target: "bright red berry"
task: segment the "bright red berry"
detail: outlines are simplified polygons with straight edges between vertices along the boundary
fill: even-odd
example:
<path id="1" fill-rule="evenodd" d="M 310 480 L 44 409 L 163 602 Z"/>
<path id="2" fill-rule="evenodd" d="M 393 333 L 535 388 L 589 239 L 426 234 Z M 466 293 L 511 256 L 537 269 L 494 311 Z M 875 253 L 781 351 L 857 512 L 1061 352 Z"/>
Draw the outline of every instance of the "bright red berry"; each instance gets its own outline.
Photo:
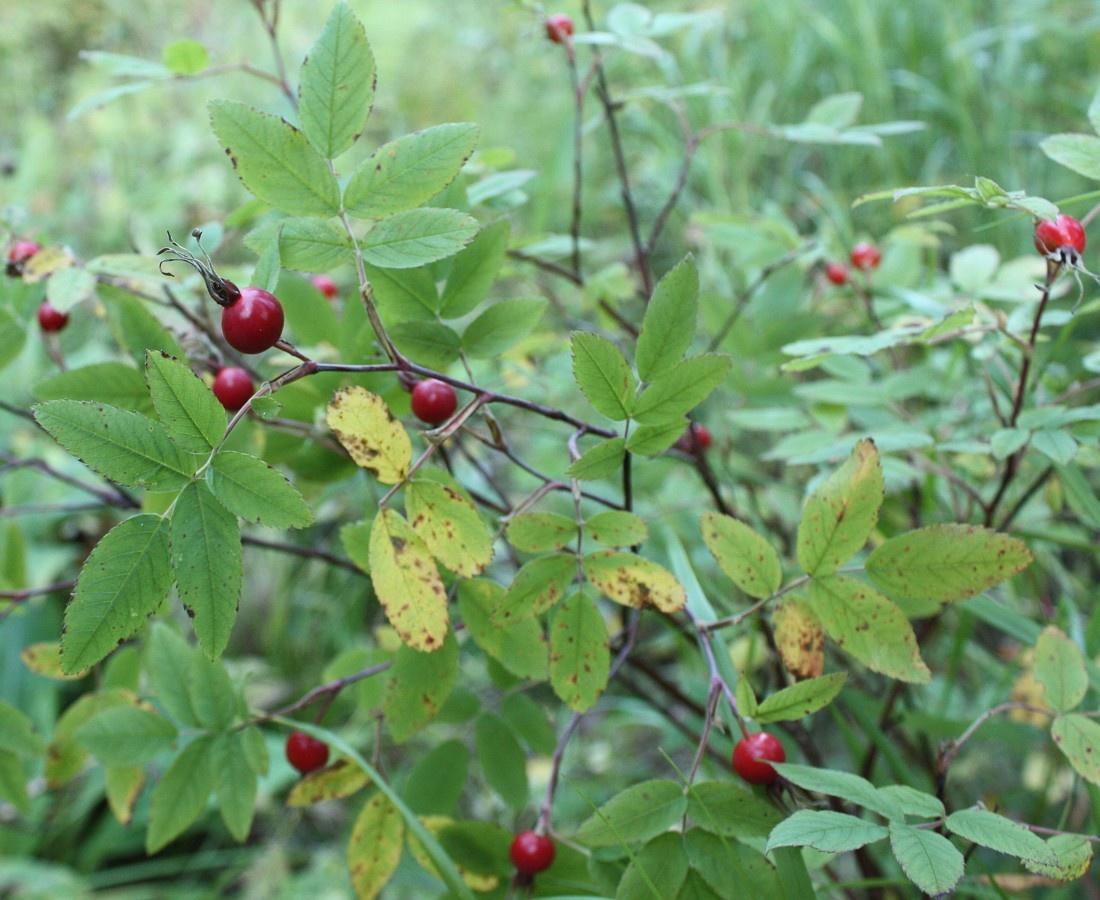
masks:
<path id="1" fill-rule="evenodd" d="M 866 242 L 860 242 L 853 247 L 850 254 L 851 264 L 856 268 L 865 271 L 870 271 L 878 268 L 882 258 L 881 251 L 873 244 Z"/>
<path id="2" fill-rule="evenodd" d="M 568 15 L 560 14 L 556 14 L 548 17 L 545 23 L 546 33 L 549 40 L 555 43 L 560 44 L 566 43 L 572 36 L 574 32 L 574 25 L 572 20 Z"/>
<path id="3" fill-rule="evenodd" d="M 247 371 L 238 367 L 226 367 L 218 370 L 213 383 L 213 393 L 224 408 L 232 412 L 240 410 L 251 397 L 255 390 L 254 384 Z"/>
<path id="4" fill-rule="evenodd" d="M 751 784 L 768 785 L 776 781 L 779 773 L 768 763 L 785 761 L 785 752 L 779 740 L 771 734 L 764 732 L 756 732 L 741 739 L 735 746 L 732 757 L 732 765 L 735 772 L 743 779 Z"/>
<path id="5" fill-rule="evenodd" d="M 39 244 L 30 240 L 17 240 L 12 243 L 8 253 L 6 271 L 8 275 L 15 277 L 20 275 L 25 264 L 29 259 L 39 252 L 41 248 Z"/>
<path id="6" fill-rule="evenodd" d="M 69 315 L 59 311 L 52 306 L 48 301 L 43 301 L 39 307 L 37 313 L 37 317 L 40 328 L 45 332 L 59 332 L 66 326 L 69 320 Z"/>
<path id="7" fill-rule="evenodd" d="M 337 297 L 339 292 L 338 287 L 334 280 L 330 277 L 320 273 L 312 278 L 312 283 L 317 290 L 328 299 L 333 299 Z"/>
<path id="8" fill-rule="evenodd" d="M 1065 214 L 1059 214 L 1054 220 L 1040 220 L 1035 226 L 1034 242 L 1038 251 L 1044 255 L 1060 255 L 1064 253 L 1071 256 L 1078 256 L 1084 253 L 1086 242 L 1086 235 L 1083 227 L 1079 221 L 1073 217 Z"/>
<path id="9" fill-rule="evenodd" d="M 826 264 L 825 269 L 825 275 L 828 281 L 837 286 L 842 286 L 848 282 L 848 269 L 843 263 L 833 261 Z"/>
<path id="10" fill-rule="evenodd" d="M 285 751 L 288 762 L 302 774 L 307 774 L 325 766 L 329 757 L 329 749 L 327 744 L 300 731 L 294 731 L 287 738 Z"/>
<path id="11" fill-rule="evenodd" d="M 705 451 L 712 445 L 712 436 L 706 426 L 699 423 L 692 423 L 676 442 L 675 448 L 685 453 L 693 453 Z"/>
<path id="12" fill-rule="evenodd" d="M 437 379 L 427 379 L 417 383 L 412 391 L 411 404 L 413 413 L 424 422 L 433 425 L 439 425 L 451 417 L 457 406 L 457 398 L 454 389 L 448 384 Z"/>
<path id="13" fill-rule="evenodd" d="M 268 291 L 253 286 L 238 290 L 229 282 L 224 283 L 238 295 L 224 306 L 222 314 L 222 332 L 227 342 L 241 353 L 254 354 L 268 350 L 281 338 L 284 322 L 283 308 L 277 298 Z"/>
<path id="14" fill-rule="evenodd" d="M 515 867 L 520 874 L 526 876 L 533 876 L 545 870 L 551 866 L 554 860 L 556 852 L 553 840 L 548 836 L 539 834 L 533 831 L 525 831 L 517 834 L 511 845 L 510 852 L 511 859 Z"/>

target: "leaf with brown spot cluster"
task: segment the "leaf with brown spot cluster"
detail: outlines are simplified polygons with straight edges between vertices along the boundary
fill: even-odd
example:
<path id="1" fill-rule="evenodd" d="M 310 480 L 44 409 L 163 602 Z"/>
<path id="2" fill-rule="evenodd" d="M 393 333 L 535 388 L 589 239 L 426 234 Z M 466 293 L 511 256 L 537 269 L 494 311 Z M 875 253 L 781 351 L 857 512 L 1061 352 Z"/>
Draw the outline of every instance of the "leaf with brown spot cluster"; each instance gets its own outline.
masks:
<path id="1" fill-rule="evenodd" d="M 864 546 L 875 524 L 884 495 L 884 481 L 878 452 L 873 441 L 865 439 L 860 441 L 847 461 L 812 493 L 805 505 L 797 534 L 797 558 L 804 571 L 814 575 L 830 574 Z"/>
<path id="2" fill-rule="evenodd" d="M 1060 715 L 1051 725 L 1051 734 L 1056 744 L 1079 775 L 1091 784 L 1100 785 L 1100 723 L 1081 714 Z"/>
<path id="3" fill-rule="evenodd" d="M 610 663 L 609 640 L 606 624 L 594 601 L 583 592 L 577 592 L 564 601 L 555 612 L 550 625 L 550 672 L 551 684 L 558 697 L 575 711 L 582 712 L 590 708 L 597 700 L 607 685 Z"/>
<path id="4" fill-rule="evenodd" d="M 824 670 L 824 634 L 820 621 L 803 599 L 796 596 L 787 598 L 780 602 L 773 612 L 773 627 L 776 644 L 784 666 L 797 680 L 819 677 Z"/>
<path id="5" fill-rule="evenodd" d="M 371 529 L 369 552 L 370 574 L 373 586 L 388 619 L 406 645 L 422 651 L 439 650 L 448 631 L 449 617 L 445 590 L 435 563 L 423 541 L 399 513 L 385 508 L 377 516 Z"/>
<path id="6" fill-rule="evenodd" d="M 493 535 L 470 499 L 450 486 L 431 480 L 417 478 L 409 484 L 405 493 L 406 511 L 411 525 L 437 560 L 449 570 L 463 576 L 474 577 L 488 566 L 493 556 Z"/>
<path id="7" fill-rule="evenodd" d="M 404 822 L 396 806 L 382 793 L 377 792 L 369 798 L 357 818 L 350 837 L 347 853 L 349 870 L 356 897 L 365 900 L 376 897 L 390 880 L 400 861 L 404 837 Z"/>
<path id="8" fill-rule="evenodd" d="M 752 598 L 761 599 L 769 597 L 779 589 L 782 578 L 781 560 L 772 545 L 747 525 L 733 517 L 711 512 L 703 514 L 701 525 L 704 542 L 726 575 L 743 591 Z"/>
<path id="9" fill-rule="evenodd" d="M 318 771 L 309 773 L 294 785 L 286 799 L 286 805 L 290 807 L 305 807 L 322 801 L 346 798 L 354 794 L 369 784 L 370 779 L 362 769 L 345 759 L 341 759 L 331 765 Z"/>
<path id="10" fill-rule="evenodd" d="M 670 572 L 659 564 L 633 554 L 613 551 L 601 551 L 584 557 L 584 572 L 589 581 L 610 599 L 623 605 L 638 608 L 652 606 L 664 613 L 673 613 L 682 609 L 687 599 L 684 589 Z"/>
<path id="11" fill-rule="evenodd" d="M 411 441 L 405 429 L 393 416 L 383 399 L 361 387 L 354 386 L 338 390 L 326 410 L 326 422 L 356 464 L 373 472 L 382 484 L 396 484 L 404 480 L 408 472 L 412 457 Z"/>
<path id="12" fill-rule="evenodd" d="M 570 554 L 554 554 L 532 560 L 523 565 L 514 578 L 513 582 L 495 607 L 492 617 L 493 625 L 507 626 L 542 613 L 551 608 L 562 599 L 576 575 L 576 557 Z"/>
<path id="13" fill-rule="evenodd" d="M 408 647 L 401 647 L 396 653 L 387 683 L 383 709 L 385 721 L 394 740 L 400 743 L 412 736 L 434 719 L 453 690 L 458 678 L 459 655 L 458 646 L 453 636 L 448 636 L 439 652 L 423 653 Z"/>

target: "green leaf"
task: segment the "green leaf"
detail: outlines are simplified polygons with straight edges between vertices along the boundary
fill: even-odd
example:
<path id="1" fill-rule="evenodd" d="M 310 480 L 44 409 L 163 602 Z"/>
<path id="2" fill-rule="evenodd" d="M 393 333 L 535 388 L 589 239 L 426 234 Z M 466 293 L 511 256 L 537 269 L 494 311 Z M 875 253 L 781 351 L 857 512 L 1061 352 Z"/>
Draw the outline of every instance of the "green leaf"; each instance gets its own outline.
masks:
<path id="1" fill-rule="evenodd" d="M 186 484 L 198 464 L 196 459 L 185 454 L 174 444 L 162 424 L 137 413 L 96 403 L 70 400 L 57 400 L 40 404 L 33 409 L 36 419 L 65 449 L 104 477 L 117 483 L 159 490 L 177 490 Z"/>
<path id="2" fill-rule="evenodd" d="M 1059 712 L 1069 712 L 1083 700 L 1088 689 L 1088 677 L 1082 652 L 1077 645 L 1055 626 L 1048 626 L 1041 633 L 1035 646 L 1033 669 L 1036 680 L 1043 686 L 1045 702 Z"/>
<path id="3" fill-rule="evenodd" d="M 778 691 L 764 699 L 758 706 L 753 718 L 761 724 L 779 721 L 787 721 L 800 719 L 817 711 L 832 702 L 842 689 L 847 678 L 847 673 L 837 672 L 798 682 Z"/>
<path id="4" fill-rule="evenodd" d="M 620 437 L 599 442 L 583 453 L 581 457 L 573 462 L 568 471 L 569 476 L 582 480 L 595 480 L 607 477 L 617 472 L 621 468 L 625 455 L 625 441 Z"/>
<path id="5" fill-rule="evenodd" d="M 652 381 L 679 363 L 694 338 L 696 318 L 696 308 L 699 288 L 698 271 L 690 254 L 659 281 L 648 304 L 636 347 L 635 360 L 639 375 L 644 381 Z"/>
<path id="6" fill-rule="evenodd" d="M 234 720 L 238 706 L 237 693 L 224 665 L 219 660 L 210 660 L 201 654 L 193 653 L 186 676 L 190 704 L 200 725 L 212 731 L 224 731 Z"/>
<path id="7" fill-rule="evenodd" d="M 851 851 L 888 836 L 889 832 L 887 828 L 847 814 L 824 810 L 799 810 L 779 824 L 770 834 L 767 845 L 767 851 L 786 846 L 809 846 L 826 853 L 837 853 Z"/>
<path id="8" fill-rule="evenodd" d="M 503 717 L 534 753 L 545 756 L 551 756 L 557 743 L 557 737 L 544 707 L 524 693 L 512 693 L 502 698 L 500 710 Z"/>
<path id="9" fill-rule="evenodd" d="M 782 813 L 765 799 L 738 785 L 727 781 L 711 781 L 694 784 L 688 791 L 688 813 L 691 819 L 699 828 L 716 835 L 741 839 L 766 837 L 783 818 Z"/>
<path id="10" fill-rule="evenodd" d="M 212 659 L 220 656 L 227 644 L 236 617 L 242 582 L 242 567 L 240 533 L 236 517 L 220 504 L 204 483 L 190 483 L 180 494 L 173 513 L 171 530 L 172 564 L 180 600 L 191 615 L 196 636 L 204 652 Z"/>
<path id="11" fill-rule="evenodd" d="M 700 879 L 723 900 L 736 900 L 740 897 L 769 898 L 796 898 L 813 897 L 791 890 L 786 890 L 781 886 L 776 868 L 762 853 L 740 842 L 723 840 L 721 836 L 694 827 L 684 835 L 684 841 L 693 872 L 689 875 Z M 678 900 L 689 897 L 708 897 L 712 895 L 680 893 Z"/>
<path id="12" fill-rule="evenodd" d="M 772 545 L 747 525 L 732 517 L 708 511 L 702 516 L 701 525 L 704 542 L 726 575 L 743 591 L 751 597 L 759 599 L 767 598 L 778 592 L 782 579 L 782 570 L 779 556 Z"/>
<path id="13" fill-rule="evenodd" d="M 458 318 L 469 313 L 485 300 L 499 272 L 507 251 L 509 239 L 509 223 L 505 218 L 482 229 L 474 240 L 454 258 L 439 305 L 440 314 L 445 318 Z"/>
<path id="14" fill-rule="evenodd" d="M 947 829 L 958 836 L 992 850 L 1040 865 L 1058 866 L 1058 858 L 1042 839 L 1018 823 L 980 807 L 976 806 L 950 814 L 944 822 Z"/>
<path id="15" fill-rule="evenodd" d="M 546 611 L 562 599 L 577 574 L 576 558 L 570 554 L 556 554 L 532 560 L 522 566 L 515 576 L 511 585 L 494 611 L 493 618 L 494 625 L 502 626 L 514 623 Z"/>
<path id="16" fill-rule="evenodd" d="M 177 731 L 170 721 L 157 714 L 138 707 L 126 705 L 104 709 L 75 730 L 72 737 L 105 766 L 139 766 L 148 763 L 161 752 L 171 746 L 177 735 Z"/>
<path id="17" fill-rule="evenodd" d="M 147 352 L 151 350 L 158 350 L 176 358 L 185 358 L 186 354 L 174 336 L 167 331 L 139 299 L 111 285 L 99 284 L 99 294 L 104 299 L 112 332 L 121 345 L 128 351 L 139 366 L 144 366 Z"/>
<path id="18" fill-rule="evenodd" d="M 1010 578 L 1031 564 L 1033 556 L 1020 540 L 984 528 L 958 524 L 930 526 L 891 538 L 875 549 L 867 559 L 865 568 L 870 579 L 883 591 L 904 598 L 944 603 L 973 596 Z"/>
<path id="19" fill-rule="evenodd" d="M 682 836 L 675 833 L 660 834 L 645 845 L 630 861 L 618 886 L 615 900 L 640 900 L 644 898 L 675 898 L 688 875 L 688 861 Z"/>
<path id="20" fill-rule="evenodd" d="M 401 859 L 405 830 L 401 814 L 398 809 L 383 793 L 377 792 L 368 799 L 357 817 L 350 836 L 347 852 L 347 859 L 352 883 L 356 896 L 362 898 L 372 898 L 377 896 L 394 873 Z"/>
<path id="21" fill-rule="evenodd" d="M 1051 734 L 1056 744 L 1080 776 L 1093 784 L 1100 785 L 1100 723 L 1079 714 L 1057 716 L 1051 727 Z"/>
<path id="22" fill-rule="evenodd" d="M 164 601 L 171 586 L 171 572 L 168 522 L 159 516 L 143 514 L 131 517 L 113 528 L 96 546 L 81 569 L 73 596 L 65 611 L 65 625 L 62 640 L 62 663 L 65 671 L 71 673 L 91 666 L 106 656 L 122 641 L 136 633 Z"/>
<path id="23" fill-rule="evenodd" d="M 363 26 L 346 3 L 339 3 L 333 9 L 320 36 L 311 49 L 301 68 L 299 90 L 299 113 L 303 130 L 316 148 L 327 158 L 334 158 L 350 148 L 364 128 L 373 103 L 376 77 L 374 60 Z"/>
<path id="24" fill-rule="evenodd" d="M 478 126 L 467 123 L 449 123 L 407 135 L 382 146 L 360 164 L 349 180 L 344 195 L 345 206 L 351 215 L 361 218 L 378 218 L 418 207 L 444 190 L 455 178 L 476 147 L 479 131 Z"/>
<path id="25" fill-rule="evenodd" d="M 359 243 L 365 262 L 383 268 L 414 268 L 454 255 L 470 242 L 478 230 L 478 221 L 464 213 L 450 209 L 423 208 L 396 213 L 378 221 Z"/>
<path id="26" fill-rule="evenodd" d="M 32 759 L 43 754 L 45 747 L 42 740 L 34 731 L 31 719 L 20 710 L 0 699 L 0 750 L 8 752 L 22 758 Z"/>
<path id="27" fill-rule="evenodd" d="M 8 750 L 0 750 L 0 797 L 12 805 L 21 813 L 26 813 L 31 805 L 27 788 L 28 776 L 20 757 Z"/>
<path id="28" fill-rule="evenodd" d="M 369 566 L 372 584 L 389 621 L 405 644 L 412 648 L 428 652 L 444 646 L 449 620 L 446 593 L 433 559 L 423 541 L 399 513 L 391 509 L 384 509 L 377 515 L 371 530 L 369 550 Z"/>
<path id="29" fill-rule="evenodd" d="M 571 340 L 574 377 L 581 390 L 594 408 L 602 414 L 614 420 L 624 420 L 630 416 L 636 380 L 620 350 L 607 339 L 593 333 L 576 331 L 572 333 Z"/>
<path id="30" fill-rule="evenodd" d="M 223 438 L 227 422 L 225 411 L 212 392 L 185 364 L 157 352 L 149 352 L 147 357 L 146 377 L 157 415 L 181 448 L 196 453 L 206 453 Z"/>
<path id="31" fill-rule="evenodd" d="M 890 837 L 892 852 L 908 878 L 925 894 L 936 896 L 952 891 L 964 874 L 964 858 L 949 840 L 936 832 L 895 822 L 890 824 Z"/>
<path id="32" fill-rule="evenodd" d="M 206 808 L 207 801 L 216 784 L 214 750 L 215 742 L 212 736 L 203 736 L 188 745 L 173 762 L 156 786 L 152 793 L 146 844 L 147 853 L 154 854 L 186 830 Z"/>
<path id="33" fill-rule="evenodd" d="M 284 476 L 257 457 L 234 451 L 222 451 L 217 454 L 208 473 L 208 482 L 214 495 L 230 512 L 250 522 L 276 528 L 304 528 L 313 522 L 312 511 L 300 493 Z"/>
<path id="34" fill-rule="evenodd" d="M 623 605 L 638 608 L 652 606 L 665 614 L 674 613 L 682 609 L 686 601 L 686 595 L 683 587 L 669 571 L 657 563 L 634 554 L 611 551 L 600 551 L 586 555 L 583 562 L 585 575 L 591 583 L 610 599 Z"/>
<path id="35" fill-rule="evenodd" d="M 104 773 L 105 793 L 112 812 L 119 823 L 125 825 L 129 824 L 132 818 L 134 806 L 145 782 L 145 770 L 138 766 L 107 768 Z"/>
<path id="36" fill-rule="evenodd" d="M 405 493 L 406 511 L 409 523 L 436 559 L 452 572 L 468 577 L 475 576 L 488 566 L 493 556 L 493 535 L 471 500 L 454 488 L 434 481 L 418 478 L 408 483 Z"/>
<path id="37" fill-rule="evenodd" d="M 555 612 L 549 628 L 550 646 L 550 678 L 552 687 L 559 698 L 575 711 L 582 712 L 593 706 L 607 685 L 610 665 L 609 638 L 606 624 L 595 602 L 583 592 L 576 592 L 566 599 Z"/>
<path id="38" fill-rule="evenodd" d="M 669 780 L 649 780 L 626 789 L 601 806 L 580 828 L 575 836 L 577 841 L 589 847 L 621 847 L 650 840 L 675 825 L 686 810 L 687 801 L 680 785 Z"/>
<path id="39" fill-rule="evenodd" d="M 326 410 L 326 422 L 357 465 L 371 470 L 382 484 L 397 484 L 405 479 L 412 457 L 411 441 L 405 429 L 394 417 L 383 399 L 361 387 L 355 386 L 338 390 Z"/>
<path id="40" fill-rule="evenodd" d="M 311 145 L 303 134 L 284 120 L 233 101 L 217 100 L 210 103 L 212 126 L 242 182 L 257 198 L 290 215 L 329 217 L 338 214 L 340 207 L 339 187 L 325 160 Z"/>
<path id="41" fill-rule="evenodd" d="M 250 765 L 243 732 L 235 731 L 216 736 L 212 752 L 213 764 L 217 776 L 215 790 L 222 818 L 231 835 L 239 842 L 244 842 L 248 837 L 255 811 L 258 788 L 257 774 Z"/>
<path id="42" fill-rule="evenodd" d="M 385 720 L 395 741 L 401 743 L 430 723 L 436 716 L 455 685 L 458 675 L 458 647 L 453 637 L 449 635 L 439 649 L 430 653 L 419 652 L 405 645 L 398 649 L 390 673 L 384 705 Z"/>
<path id="43" fill-rule="evenodd" d="M 191 76 L 198 74 L 207 68 L 210 62 L 206 48 L 199 42 L 189 39 L 175 40 L 164 47 L 162 56 L 165 67 L 176 75 Z"/>
<path id="44" fill-rule="evenodd" d="M 1100 180 L 1100 138 L 1092 135 L 1078 134 L 1056 134 L 1048 137 L 1039 143 L 1040 149 L 1052 160 L 1081 175 L 1094 180 Z"/>
<path id="45" fill-rule="evenodd" d="M 277 289 L 282 267 L 280 241 L 281 228 L 277 225 L 275 230 L 263 246 L 258 254 L 258 259 L 251 277 L 251 283 L 266 291 L 273 292 Z"/>
<path id="46" fill-rule="evenodd" d="M 1024 865 L 1029 871 L 1062 881 L 1070 881 L 1081 877 L 1089 870 L 1092 860 L 1092 845 L 1086 836 L 1061 833 L 1050 838 L 1045 842 L 1057 859 L 1056 865 L 1050 866 L 1024 859 Z"/>
<path id="47" fill-rule="evenodd" d="M 917 790 L 905 785 L 888 785 L 878 788 L 879 794 L 886 797 L 897 806 L 903 815 L 930 819 L 943 817 L 945 813 L 944 805 L 938 798 L 933 795 Z"/>
<path id="48" fill-rule="evenodd" d="M 809 591 L 810 607 L 819 619 L 826 633 L 841 648 L 872 670 L 910 683 L 928 683 L 931 673 L 921 658 L 915 635 L 908 619 L 898 606 L 865 584 L 845 576 L 830 576 L 811 580 Z"/>
<path id="49" fill-rule="evenodd" d="M 641 425 L 632 430 L 626 442 L 626 448 L 633 453 L 645 456 L 655 456 L 663 453 L 677 441 L 685 432 L 689 426 L 687 419 L 678 419 L 656 425 Z"/>
<path id="50" fill-rule="evenodd" d="M 376 300 L 384 320 L 388 322 L 401 323 L 409 321 L 424 324 L 435 319 L 439 300 L 437 288 L 430 266 L 408 269 L 385 269 L 367 265 L 365 269 L 368 280 L 373 287 Z"/>
<path id="51" fill-rule="evenodd" d="M 634 410 L 635 419 L 644 425 L 658 425 L 680 419 L 707 398 L 713 390 L 724 382 L 731 364 L 730 357 L 717 354 L 706 354 L 681 361 L 652 381 L 636 402 Z"/>
<path id="52" fill-rule="evenodd" d="M 548 647 L 538 620 L 533 617 L 526 617 L 505 626 L 494 624 L 493 615 L 504 594 L 504 589 L 499 585 L 485 579 L 461 581 L 458 591 L 458 607 L 463 623 L 477 645 L 517 677 L 544 680 L 548 672 Z"/>
<path id="53" fill-rule="evenodd" d="M 1057 467 L 1058 477 L 1064 489 L 1066 502 L 1081 522 L 1093 531 L 1100 532 L 1100 499 L 1093 490 L 1079 467 L 1071 465 Z"/>
<path id="54" fill-rule="evenodd" d="M 506 528 L 507 539 L 513 546 L 522 551 L 536 553 L 561 549 L 575 540 L 577 528 L 575 522 L 571 519 L 555 513 L 521 513 L 510 518 Z"/>
<path id="55" fill-rule="evenodd" d="M 461 338 L 453 329 L 439 322 L 418 321 L 399 322 L 389 329 L 390 337 L 401 352 L 418 364 L 439 370 L 445 370 L 458 359 L 462 349 Z"/>
<path id="56" fill-rule="evenodd" d="M 113 362 L 93 364 L 57 373 L 39 382 L 34 386 L 34 396 L 41 401 L 65 399 L 87 401 L 97 401 L 117 407 L 143 412 L 153 411 L 147 386 L 140 372 L 131 366 Z"/>
<path id="57" fill-rule="evenodd" d="M 606 546 L 617 547 L 628 547 L 642 544 L 648 538 L 648 529 L 644 520 L 632 513 L 618 510 L 605 510 L 590 517 L 584 524 L 584 533 L 586 537 Z"/>
<path id="58" fill-rule="evenodd" d="M 21 354 L 26 338 L 26 331 L 21 323 L 5 309 L 0 308 L 0 370 Z"/>
<path id="59" fill-rule="evenodd" d="M 788 781 L 806 790 L 839 798 L 891 819 L 901 819 L 904 815 L 901 809 L 890 796 L 883 794 L 867 780 L 855 774 L 836 770 L 816 768 L 792 763 L 774 763 L 773 767 Z"/>
<path id="60" fill-rule="evenodd" d="M 462 867 L 465 872 L 475 876 L 494 876 L 498 878 L 510 875 L 513 870 L 509 860 L 509 846 L 513 835 L 499 825 L 480 821 L 462 821 L 454 823 L 450 822 L 441 823 L 438 829 L 438 837 L 443 847 Z"/>
<path id="61" fill-rule="evenodd" d="M 529 799 L 529 789 L 526 770 L 526 757 L 510 727 L 497 714 L 483 713 L 478 719 L 475 726 L 475 736 L 477 752 L 483 774 L 490 787 L 514 810 L 519 811 L 525 807 Z"/>
<path id="62" fill-rule="evenodd" d="M 454 813 L 467 782 L 470 758 L 470 752 L 461 740 L 449 740 L 441 743 L 426 752 L 415 764 L 410 771 L 403 793 L 405 799 L 411 809 L 418 814 L 448 816 Z"/>
<path id="63" fill-rule="evenodd" d="M 259 255 L 278 238 L 279 262 L 283 268 L 304 272 L 325 272 L 353 261 L 352 245 L 344 229 L 337 222 L 311 218 L 286 218 L 273 222 L 269 222 L 255 229 L 245 237 L 245 244 Z M 295 336 L 301 339 L 295 320 L 288 308 L 287 319 Z M 283 293 L 279 292 L 280 299 L 287 305 Z M 315 291 L 310 299 L 317 298 Z"/>
<path id="64" fill-rule="evenodd" d="M 814 576 L 832 573 L 865 544 L 878 518 L 878 512 L 884 497 L 884 481 L 878 452 L 873 441 L 865 439 L 858 443 L 847 461 L 810 495 L 804 508 L 797 535 L 797 558 L 804 571 Z"/>
<path id="65" fill-rule="evenodd" d="M 545 312 L 547 301 L 540 299 L 514 299 L 500 301 L 490 306 L 468 325 L 462 336 L 462 346 L 466 353 L 475 358 L 491 358 L 502 354 L 534 329 Z"/>
<path id="66" fill-rule="evenodd" d="M 83 268 L 69 267 L 57 271 L 50 275 L 46 284 L 46 299 L 58 312 L 68 313 L 78 304 L 92 296 L 96 286 L 95 275 Z"/>
<path id="67" fill-rule="evenodd" d="M 161 621 L 153 624 L 145 650 L 144 665 L 155 698 L 170 716 L 182 725 L 189 726 L 198 725 L 198 720 L 192 706 L 187 682 L 192 660 L 197 654 L 176 631 Z"/>

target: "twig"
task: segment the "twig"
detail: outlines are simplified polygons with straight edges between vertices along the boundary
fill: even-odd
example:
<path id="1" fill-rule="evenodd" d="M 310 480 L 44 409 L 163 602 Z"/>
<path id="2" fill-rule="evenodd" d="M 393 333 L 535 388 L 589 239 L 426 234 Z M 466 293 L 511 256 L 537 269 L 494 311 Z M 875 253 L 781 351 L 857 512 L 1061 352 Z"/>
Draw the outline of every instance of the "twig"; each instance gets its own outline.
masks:
<path id="1" fill-rule="evenodd" d="M 339 678 L 313 688 L 300 698 L 292 703 L 273 711 L 261 714 L 251 720 L 250 724 L 261 722 L 280 716 L 287 716 L 309 705 L 318 699 L 330 695 L 335 695 L 346 687 L 387 670 L 393 665 L 393 660 L 388 660 L 381 663 L 375 664 L 350 675 Z"/>
<path id="2" fill-rule="evenodd" d="M 19 603 L 35 597 L 56 593 L 67 592 L 73 589 L 77 583 L 74 579 L 39 587 L 14 590 L 0 591 L 0 600 L 12 603 Z"/>
<path id="3" fill-rule="evenodd" d="M 241 540 L 243 544 L 308 559 L 318 560 L 361 576 L 367 577 L 361 569 L 349 560 L 313 547 L 306 547 L 291 543 L 270 540 L 250 535 L 243 535 Z"/>
<path id="4" fill-rule="evenodd" d="M 542 270 L 565 279 L 577 286 L 581 286 L 585 283 L 580 275 L 557 263 L 527 254 L 517 249 L 510 249 L 507 255 L 511 258 L 534 266 Z"/>

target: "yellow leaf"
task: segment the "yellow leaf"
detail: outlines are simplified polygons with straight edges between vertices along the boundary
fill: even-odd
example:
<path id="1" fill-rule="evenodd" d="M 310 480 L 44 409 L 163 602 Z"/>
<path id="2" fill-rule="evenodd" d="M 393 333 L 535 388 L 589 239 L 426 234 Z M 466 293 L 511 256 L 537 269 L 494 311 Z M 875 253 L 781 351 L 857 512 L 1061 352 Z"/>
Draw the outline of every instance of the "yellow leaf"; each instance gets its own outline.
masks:
<path id="1" fill-rule="evenodd" d="M 773 614 L 774 636 L 779 653 L 785 667 L 796 679 L 816 678 L 822 674 L 824 663 L 824 634 L 820 621 L 801 599 L 791 598 L 779 603 Z"/>
<path id="2" fill-rule="evenodd" d="M 60 646 L 57 642 L 43 642 L 27 646 L 20 655 L 23 662 L 33 673 L 50 678 L 60 680 L 77 680 L 85 676 L 88 670 L 84 669 L 72 674 L 67 674 L 61 669 Z"/>
<path id="3" fill-rule="evenodd" d="M 28 283 L 36 283 L 45 279 L 54 272 L 73 265 L 73 258 L 63 249 L 59 247 L 45 247 L 36 253 L 24 263 L 22 272 L 23 280 Z"/>
<path id="4" fill-rule="evenodd" d="M 473 890 L 479 892 L 486 892 L 494 890 L 500 884 L 500 877 L 492 875 L 483 875 L 471 872 L 456 864 L 456 868 L 466 884 Z M 440 877 L 435 867 L 420 841 L 410 834 L 408 841 L 408 847 L 412 856 L 421 867 L 436 878 Z M 435 837 L 445 828 L 454 824 L 454 820 L 448 817 L 439 815 L 428 815 L 419 817 L 422 823 Z"/>
<path id="5" fill-rule="evenodd" d="M 424 652 L 440 649 L 447 633 L 449 621 L 445 589 L 434 561 L 423 541 L 399 513 L 386 508 L 378 514 L 372 527 L 369 548 L 370 574 L 376 592 L 388 619 L 406 645 Z"/>
<path id="6" fill-rule="evenodd" d="M 106 793 L 110 808 L 119 823 L 126 825 L 131 821 L 134 806 L 145 782 L 145 772 L 140 766 L 107 768 L 105 772 Z"/>
<path id="7" fill-rule="evenodd" d="M 639 608 L 650 605 L 665 613 L 672 613 L 682 609 L 686 601 L 685 591 L 672 574 L 659 564 L 632 554 L 613 551 L 602 551 L 585 556 L 583 565 L 585 574 L 589 581 L 607 597 L 623 605 Z"/>
<path id="8" fill-rule="evenodd" d="M 395 484 L 401 482 L 407 475 L 412 456 L 411 442 L 405 429 L 393 416 L 382 398 L 360 387 L 350 387 L 337 391 L 327 408 L 326 421 L 340 442 L 358 465 L 373 472 L 382 484 Z"/>
<path id="9" fill-rule="evenodd" d="M 348 844 L 347 857 L 350 874 L 356 897 L 368 900 L 377 896 L 389 881 L 400 860 L 404 835 L 404 824 L 400 813 L 390 800 L 380 793 L 375 793 L 365 804 L 356 821 Z"/>
<path id="10" fill-rule="evenodd" d="M 352 795 L 367 785 L 370 779 L 361 769 L 345 760 L 340 760 L 332 765 L 307 775 L 294 786 L 287 797 L 286 804 L 290 807 L 303 807 L 327 800 L 344 798 Z"/>
<path id="11" fill-rule="evenodd" d="M 493 552 L 492 534 L 470 500 L 449 486 L 430 480 L 415 480 L 408 486 L 405 497 L 406 509 L 411 526 L 423 540 L 430 552 L 449 570 L 463 576 L 474 577 L 484 570 L 492 560 Z"/>

